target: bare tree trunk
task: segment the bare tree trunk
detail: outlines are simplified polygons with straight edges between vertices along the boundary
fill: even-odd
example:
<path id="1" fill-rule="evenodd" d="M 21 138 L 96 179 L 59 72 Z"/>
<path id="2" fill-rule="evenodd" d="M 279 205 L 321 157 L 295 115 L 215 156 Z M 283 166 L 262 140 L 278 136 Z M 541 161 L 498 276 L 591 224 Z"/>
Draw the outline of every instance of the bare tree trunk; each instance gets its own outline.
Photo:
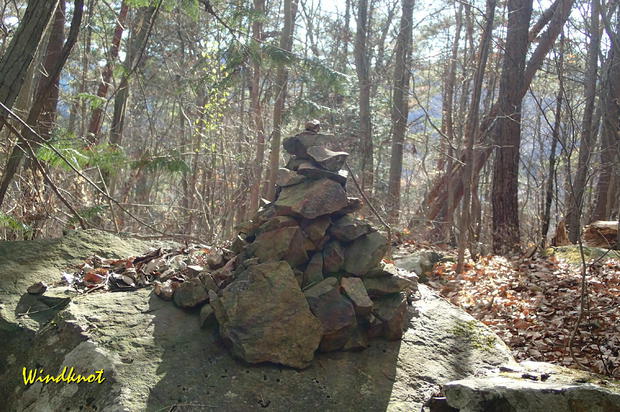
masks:
<path id="1" fill-rule="evenodd" d="M 265 153 L 265 137 L 260 96 L 261 62 L 257 58 L 252 64 L 252 75 L 250 87 L 251 112 L 252 122 L 256 136 L 256 149 L 255 162 L 252 185 L 250 191 L 249 210 L 252 214 L 258 209 L 259 203 L 260 186 L 261 186 Z M 261 19 L 264 13 L 265 4 L 265 0 L 254 0 L 254 8 L 259 17 L 255 18 L 252 24 L 252 38 L 257 46 L 262 39 L 262 23 Z"/>
<path id="2" fill-rule="evenodd" d="M 11 109 L 25 80 L 26 74 L 47 26 L 58 4 L 58 0 L 30 0 L 24 15 L 6 51 L 0 59 L 0 102 Z M 1 118 L 6 118 L 6 113 L 0 113 Z M 5 124 L 0 121 L 0 131 Z"/>
<path id="3" fill-rule="evenodd" d="M 474 144 L 476 138 L 483 82 L 490 48 L 496 4 L 496 0 L 487 0 L 485 17 L 486 21 L 481 38 L 479 55 L 474 76 L 473 93 L 471 99 L 470 109 L 468 113 L 466 121 L 465 134 L 466 143 L 465 152 L 465 163 L 463 177 L 463 202 L 461 218 L 459 222 L 458 239 L 458 251 L 456 272 L 460 274 L 463 270 L 464 260 L 464 254 L 467 243 L 471 243 L 472 237 L 470 227 L 472 210 L 469 209 L 472 202 L 472 195 L 477 200 L 477 183 L 475 190 L 472 190 L 474 186 L 474 175 L 473 171 L 474 163 Z M 473 213 L 477 213 L 479 209 L 478 203 L 474 202 Z"/>
<path id="4" fill-rule="evenodd" d="M 273 121 L 273 127 L 267 185 L 265 193 L 268 200 L 274 200 L 275 196 L 275 185 L 276 177 L 279 166 L 283 116 L 287 90 L 288 74 L 288 69 L 284 64 L 280 64 L 277 69 L 275 86 L 276 90 L 276 99 L 274 104 Z M 298 0 L 284 0 L 283 6 L 284 10 L 284 25 L 280 40 L 280 48 L 286 52 L 291 52 L 293 43 L 294 26 L 298 2 Z"/>
<path id="5" fill-rule="evenodd" d="M 126 1 L 122 1 L 121 8 L 118 17 L 110 49 L 108 53 L 106 64 L 101 74 L 101 80 L 98 87 L 97 96 L 101 98 L 106 98 L 112 76 L 114 64 L 119 54 L 120 44 L 122 37 L 129 8 Z M 88 127 L 88 138 L 91 144 L 96 144 L 103 120 L 103 106 L 98 106 L 93 110 Z"/>
<path id="6" fill-rule="evenodd" d="M 372 128 L 370 106 L 370 90 L 371 90 L 367 44 L 368 20 L 368 0 L 361 0 L 358 2 L 357 25 L 354 52 L 356 70 L 359 83 L 359 138 L 361 142 L 361 160 L 360 164 L 361 182 L 361 188 L 365 191 L 372 190 L 373 184 L 373 153 Z"/>
<path id="7" fill-rule="evenodd" d="M 399 219 L 400 199 L 404 140 L 407 129 L 409 89 L 411 60 L 412 26 L 414 0 L 402 0 L 402 12 L 400 26 L 394 55 L 395 60 L 391 115 L 392 123 L 392 140 L 388 194 L 388 201 L 389 219 L 391 223 L 397 224 Z"/>
<path id="8" fill-rule="evenodd" d="M 583 209 L 583 197 L 586 185 L 588 167 L 593 146 L 596 140 L 597 132 L 593 118 L 596 95 L 596 88 L 598 69 L 598 59 L 600 48 L 600 26 L 599 22 L 600 6 L 599 0 L 592 0 L 590 22 L 589 27 L 590 41 L 587 54 L 587 65 L 584 83 L 584 94 L 585 100 L 579 149 L 578 164 L 570 196 L 568 212 L 566 219 L 569 239 L 573 243 L 577 243 L 581 227 L 581 216 Z"/>
<path id="9" fill-rule="evenodd" d="M 549 158 L 548 172 L 544 207 L 542 217 L 542 226 L 540 244 L 541 249 L 545 247 L 550 223 L 550 213 L 553 200 L 553 190 L 556 174 L 555 166 L 556 160 L 556 150 L 560 137 L 562 105 L 564 93 L 563 70 L 563 53 L 564 39 L 562 35 L 560 42 L 559 61 L 557 70 L 559 81 L 559 90 L 557 96 L 554 123 L 552 133 L 552 143 Z"/>
<path id="10" fill-rule="evenodd" d="M 502 254 L 518 250 L 520 242 L 518 203 L 518 180 L 521 134 L 521 113 L 522 97 L 519 92 L 523 88 L 528 40 L 529 24 L 532 12 L 532 0 L 508 0 L 508 18 L 507 33 L 498 100 L 499 105 L 498 116 L 493 132 L 493 140 L 497 146 L 495 153 L 495 165 L 493 171 L 493 196 L 492 200 L 493 210 L 493 249 L 495 253 Z"/>

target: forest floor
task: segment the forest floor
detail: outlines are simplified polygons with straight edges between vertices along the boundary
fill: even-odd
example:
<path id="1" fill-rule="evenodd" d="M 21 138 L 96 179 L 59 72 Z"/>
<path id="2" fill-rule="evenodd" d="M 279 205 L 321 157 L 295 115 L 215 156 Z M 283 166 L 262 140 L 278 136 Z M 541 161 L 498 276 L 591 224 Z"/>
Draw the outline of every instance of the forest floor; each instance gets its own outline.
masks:
<path id="1" fill-rule="evenodd" d="M 517 360 L 545 361 L 564 366 L 588 370 L 620 379 L 620 253 L 612 251 L 595 258 L 590 249 L 586 250 L 586 280 L 585 310 L 572 342 L 572 355 L 568 345 L 580 313 L 582 291 L 582 275 L 579 250 L 577 246 L 547 250 L 548 255 L 531 258 L 517 257 L 509 259 L 498 256 L 483 256 L 475 262 L 469 261 L 463 274 L 455 274 L 455 262 L 437 263 L 429 277 L 429 285 L 438 291 L 444 297 L 493 329 L 511 349 Z M 418 249 L 428 249 L 428 245 L 405 243 L 399 247 L 399 251 L 412 252 Z M 447 256 L 456 254 L 454 250 L 439 250 Z"/>

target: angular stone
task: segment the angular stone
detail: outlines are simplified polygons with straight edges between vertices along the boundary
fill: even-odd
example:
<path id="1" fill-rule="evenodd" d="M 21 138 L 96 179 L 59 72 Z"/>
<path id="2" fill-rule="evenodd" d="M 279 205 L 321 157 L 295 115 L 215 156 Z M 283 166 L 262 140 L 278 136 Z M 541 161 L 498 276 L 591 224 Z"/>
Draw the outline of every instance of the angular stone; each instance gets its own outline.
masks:
<path id="1" fill-rule="evenodd" d="M 199 318 L 201 328 L 205 328 L 214 325 L 216 322 L 215 313 L 211 305 L 207 303 L 202 307 L 200 311 Z"/>
<path id="2" fill-rule="evenodd" d="M 464 379 L 446 383 L 443 388 L 448 403 L 454 410 L 469 411 L 501 411 L 520 412 L 543 411 L 600 412 L 620 412 L 620 385 L 599 375 L 542 362 L 525 361 L 517 368 L 504 368 L 500 367 L 500 371 L 480 377 L 469 377 Z"/>
<path id="3" fill-rule="evenodd" d="M 240 274 L 237 279 L 222 291 L 220 296 L 212 303 L 220 328 L 220 335 L 232 343 L 232 353 L 250 363 L 271 362 L 302 369 L 309 365 L 320 342 L 322 333 L 321 322 L 311 313 L 307 302 L 296 281 L 291 267 L 286 262 L 280 261 L 255 265 Z"/>
<path id="4" fill-rule="evenodd" d="M 220 289 L 212 274 L 203 272 L 198 277 L 201 281 L 204 286 L 207 290 L 208 291 L 212 291 L 216 292 Z"/>
<path id="5" fill-rule="evenodd" d="M 297 171 L 298 167 L 303 163 L 307 161 L 307 159 L 298 158 L 294 156 L 290 156 L 292 157 L 287 161 L 285 168 L 293 171 Z"/>
<path id="6" fill-rule="evenodd" d="M 316 162 L 322 167 L 330 171 L 335 172 L 339 171 L 341 169 L 349 154 L 345 152 L 335 152 L 328 149 L 322 146 L 312 146 L 307 149 L 307 154 Z"/>
<path id="7" fill-rule="evenodd" d="M 323 253 L 323 269 L 324 273 L 335 273 L 339 272 L 342 268 L 344 263 L 345 257 L 345 252 L 341 244 L 337 241 L 331 241 L 324 246 Z"/>
<path id="8" fill-rule="evenodd" d="M 362 350 L 368 347 L 368 338 L 366 333 L 361 327 L 357 326 L 353 330 L 346 344 L 344 345 L 343 350 L 348 351 L 357 351 Z"/>
<path id="9" fill-rule="evenodd" d="M 323 254 L 319 251 L 314 254 L 311 258 L 303 274 L 303 278 L 302 289 L 309 285 L 318 283 L 323 280 Z"/>
<path id="10" fill-rule="evenodd" d="M 374 230 L 370 224 L 362 220 L 354 218 L 349 215 L 345 215 L 333 223 L 329 230 L 330 235 L 339 240 L 345 242 L 350 242 Z"/>
<path id="11" fill-rule="evenodd" d="M 382 296 L 409 290 L 417 291 L 417 277 L 407 277 L 399 275 L 394 276 L 373 278 L 363 278 L 363 283 L 370 297 Z"/>
<path id="12" fill-rule="evenodd" d="M 342 216 L 344 215 L 353 213 L 359 210 L 363 207 L 363 203 L 361 199 L 354 197 L 348 197 L 347 200 L 347 206 L 344 208 L 333 214 L 337 216 Z"/>
<path id="13" fill-rule="evenodd" d="M 355 309 L 356 314 L 360 316 L 366 316 L 370 314 L 373 306 L 373 303 L 367 292 L 363 282 L 360 278 L 348 277 L 343 277 L 341 280 L 341 286 L 344 293 L 351 301 Z"/>
<path id="14" fill-rule="evenodd" d="M 238 254 L 242 252 L 245 248 L 247 245 L 247 243 L 241 236 L 237 235 L 233 241 L 230 247 L 230 248 L 234 253 Z"/>
<path id="15" fill-rule="evenodd" d="M 294 227 L 299 226 L 297 222 L 294 218 L 287 216 L 276 216 L 263 223 L 256 231 L 257 236 L 262 233 L 271 231 L 279 229 L 285 227 Z"/>
<path id="16" fill-rule="evenodd" d="M 329 179 L 314 180 L 305 181 L 297 185 L 283 188 L 277 201 L 274 203 L 279 215 L 298 216 L 309 219 L 313 219 L 323 215 L 329 214 L 339 210 L 347 205 L 347 200 L 345 192 L 341 185 Z"/>
<path id="17" fill-rule="evenodd" d="M 387 251 L 388 246 L 386 238 L 378 232 L 372 232 L 356 239 L 346 248 L 345 255 L 345 261 L 344 268 L 346 272 L 361 276 L 365 274 L 373 268 L 377 266 Z"/>
<path id="18" fill-rule="evenodd" d="M 276 185 L 281 187 L 285 187 L 295 185 L 301 182 L 307 178 L 297 173 L 293 170 L 285 168 L 280 168 L 277 173 L 276 178 Z"/>
<path id="19" fill-rule="evenodd" d="M 308 259 L 304 243 L 304 237 L 301 230 L 298 226 L 292 227 L 282 227 L 278 229 L 261 233 L 256 239 L 248 248 L 248 253 L 259 258 L 261 262 L 285 260 L 292 266 L 297 266 L 305 263 Z"/>
<path id="20" fill-rule="evenodd" d="M 399 275 L 399 272 L 397 268 L 394 264 L 388 263 L 381 261 L 378 266 L 370 270 L 362 276 L 365 278 L 369 278 L 386 277 Z"/>
<path id="21" fill-rule="evenodd" d="M 319 348 L 320 351 L 327 352 L 342 349 L 349 340 L 351 333 L 357 325 L 354 308 L 350 301 L 341 295 L 338 287 L 335 287 L 330 290 L 316 297 L 308 297 L 308 301 L 311 311 L 321 322 L 323 329 L 323 334 Z"/>
<path id="22" fill-rule="evenodd" d="M 180 284 L 178 288 L 174 291 L 173 300 L 176 305 L 182 308 L 192 308 L 202 304 L 208 301 L 208 292 L 199 278 L 194 278 Z"/>
<path id="23" fill-rule="evenodd" d="M 297 173 L 312 179 L 316 179 L 327 178 L 337 182 L 344 187 L 347 181 L 347 173 L 343 171 L 337 173 L 318 167 L 314 165 L 309 160 L 300 164 L 297 169 Z"/>
<path id="24" fill-rule="evenodd" d="M 397 340 L 401 338 L 404 330 L 406 329 L 407 319 L 407 301 L 405 293 L 388 295 L 374 301 L 373 314 L 379 322 L 381 326 L 381 330 L 380 335 L 389 340 Z"/>
<path id="25" fill-rule="evenodd" d="M 405 257 L 396 260 L 396 265 L 410 272 L 414 272 L 418 275 L 421 282 L 425 282 L 428 280 L 428 276 L 433 270 L 435 263 L 438 263 L 444 257 L 440 254 L 433 251 L 421 251 Z"/>
<path id="26" fill-rule="evenodd" d="M 322 295 L 338 287 L 338 279 L 334 277 L 327 277 L 322 281 L 315 285 L 304 291 L 304 294 L 308 299 L 313 298 L 317 298 Z"/>
<path id="27" fill-rule="evenodd" d="M 28 287 L 27 290 L 28 293 L 34 295 L 38 295 L 42 294 L 47 290 L 48 286 L 43 282 L 37 282 Z"/>
<path id="28" fill-rule="evenodd" d="M 313 146 L 330 146 L 334 136 L 320 134 L 312 132 L 302 132 L 300 134 L 283 139 L 283 147 L 289 154 L 304 158 L 308 157 L 307 149 Z"/>
<path id="29" fill-rule="evenodd" d="M 327 215 L 325 215 L 313 220 L 307 220 L 303 221 L 301 225 L 304 232 L 308 237 L 311 241 L 318 243 L 324 236 L 331 223 L 331 218 Z"/>

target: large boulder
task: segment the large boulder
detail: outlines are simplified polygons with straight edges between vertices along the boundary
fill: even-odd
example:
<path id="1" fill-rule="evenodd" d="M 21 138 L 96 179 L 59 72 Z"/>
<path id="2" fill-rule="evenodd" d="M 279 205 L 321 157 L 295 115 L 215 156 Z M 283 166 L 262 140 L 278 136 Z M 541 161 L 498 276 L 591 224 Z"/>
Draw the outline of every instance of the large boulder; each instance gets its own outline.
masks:
<path id="1" fill-rule="evenodd" d="M 386 238 L 378 232 L 372 232 L 358 238 L 346 247 L 345 256 L 344 268 L 346 272 L 361 276 L 376 267 L 382 259 L 387 251 L 388 246 Z"/>
<path id="2" fill-rule="evenodd" d="M 540 362 L 523 362 L 519 367 L 509 368 L 501 368 L 501 372 L 485 377 L 474 377 L 447 383 L 443 388 L 448 404 L 452 407 L 464 412 L 507 411 L 514 412 L 540 412 L 557 411 L 580 412 L 620 412 L 620 382 L 610 381 L 601 376 Z"/>
<path id="3" fill-rule="evenodd" d="M 104 257 L 138 256 L 157 244 L 124 238 L 94 230 L 72 232 L 64 238 L 21 242 L 0 242 L 0 364 L 0 396 L 3 410 L 30 411 L 55 410 L 142 411 L 197 409 L 292 411 L 341 410 L 420 411 L 424 402 L 448 382 L 483 373 L 512 360 L 509 350 L 488 328 L 423 285 L 420 286 L 420 298 L 407 307 L 409 326 L 400 341 L 375 340 L 364 351 L 319 353 L 310 367 L 301 371 L 267 364 L 249 364 L 232 357 L 214 327 L 200 328 L 199 311 L 185 311 L 159 298 L 148 288 L 125 292 L 77 294 L 68 287 L 55 288 L 62 272 L 95 253 Z M 106 380 L 103 384 L 59 385 L 54 384 L 25 386 L 21 380 L 22 367 L 39 367 L 58 373 L 66 364 L 91 370 L 103 367 Z M 43 295 L 33 296 L 45 310 L 20 316 L 32 305 L 20 304 L 29 286 L 41 280 L 51 286 Z M 352 333 L 350 348 L 364 346 Z M 251 305 L 262 305 L 272 294 L 265 294 Z M 454 333 L 464 328 L 468 333 Z M 47 295 L 47 301 L 38 301 Z"/>
<path id="4" fill-rule="evenodd" d="M 347 206 L 347 199 L 346 194 L 342 186 L 334 181 L 329 179 L 314 180 L 306 181 L 296 185 L 283 188 L 278 198 L 274 203 L 275 207 L 279 215 L 286 215 L 312 219 L 335 212 Z"/>
<path id="5" fill-rule="evenodd" d="M 286 262 L 279 261 L 251 266 L 222 291 L 220 297 L 211 303 L 215 312 L 222 337 L 230 341 L 233 354 L 250 363 L 271 362 L 302 369 L 309 365 L 319 344 L 322 333 L 321 323 L 312 315 L 304 296 L 298 285 L 292 270 Z"/>

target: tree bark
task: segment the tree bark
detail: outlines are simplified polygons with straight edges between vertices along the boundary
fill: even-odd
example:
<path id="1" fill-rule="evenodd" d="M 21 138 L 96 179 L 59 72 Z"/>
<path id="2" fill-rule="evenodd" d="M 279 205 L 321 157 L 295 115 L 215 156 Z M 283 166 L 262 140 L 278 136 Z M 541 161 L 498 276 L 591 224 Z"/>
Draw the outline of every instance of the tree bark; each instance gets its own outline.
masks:
<path id="1" fill-rule="evenodd" d="M 279 168 L 282 127 L 286 96 L 287 91 L 288 73 L 288 69 L 285 64 L 280 64 L 277 69 L 275 86 L 276 92 L 276 99 L 274 104 L 273 119 L 273 128 L 269 161 L 269 171 L 267 183 L 267 187 L 265 192 L 267 200 L 274 200 L 275 196 L 275 184 L 277 173 Z M 280 40 L 280 48 L 287 53 L 290 53 L 292 49 L 295 20 L 297 10 L 298 0 L 284 0 L 283 6 L 284 10 L 284 24 Z"/>
<path id="2" fill-rule="evenodd" d="M 485 16 L 486 21 L 481 38 L 479 55 L 476 68 L 474 75 L 473 92 L 471 99 L 470 109 L 467 116 L 466 122 L 465 133 L 466 145 L 464 155 L 465 163 L 463 177 L 463 202 L 461 219 L 459 220 L 457 262 L 456 273 L 462 273 L 464 264 L 464 254 L 467 243 L 471 243 L 472 236 L 470 234 L 471 213 L 475 213 L 480 209 L 477 200 L 477 185 L 474 184 L 474 144 L 476 140 L 476 136 L 483 82 L 490 48 L 496 4 L 496 0 L 487 0 Z M 469 210 L 473 202 L 475 210 Z M 475 199 L 472 203 L 472 194 Z"/>
<path id="3" fill-rule="evenodd" d="M 585 100 L 579 149 L 578 164 L 572 187 L 568 211 L 566 219 L 569 238 L 572 243 L 577 243 L 581 227 L 581 216 L 583 209 L 583 197 L 586 185 L 588 167 L 590 160 L 592 148 L 596 140 L 597 132 L 593 118 L 595 104 L 598 69 L 598 58 L 600 50 L 600 25 L 599 21 L 600 5 L 599 0 L 592 0 L 590 22 L 589 27 L 590 41 L 587 53 L 587 65 L 584 83 L 584 96 Z"/>
<path id="4" fill-rule="evenodd" d="M 592 218 L 596 220 L 607 220 L 611 217 L 612 211 L 610 207 L 609 196 L 611 186 L 612 176 L 618 169 L 617 160 L 620 143 L 620 54 L 616 40 L 612 38 L 609 53 L 607 69 L 603 86 L 602 106 L 603 108 L 602 121 L 600 165 L 600 172 L 598 182 L 596 186 L 595 206 Z"/>
<path id="5" fill-rule="evenodd" d="M 250 110 L 252 118 L 252 122 L 256 136 L 256 147 L 255 162 L 252 185 L 250 190 L 249 209 L 250 213 L 254 213 L 258 209 L 259 203 L 260 186 L 262 181 L 263 167 L 265 153 L 265 136 L 260 95 L 261 64 L 259 59 L 255 59 L 252 64 L 252 75 L 250 89 L 250 95 L 251 105 Z M 265 4 L 265 0 L 254 0 L 254 8 L 256 13 L 262 15 L 253 21 L 252 26 L 252 38 L 256 47 L 260 47 L 260 42 L 262 39 L 262 16 L 264 12 Z"/>
<path id="6" fill-rule="evenodd" d="M 118 17 L 110 49 L 108 53 L 106 64 L 101 74 L 101 80 L 98 86 L 97 93 L 97 97 L 106 98 L 112 77 L 114 64 L 117 59 L 119 54 L 120 44 L 122 37 L 129 8 L 126 1 L 122 1 L 121 8 Z M 87 138 L 92 145 L 98 143 L 98 137 L 102 125 L 104 110 L 103 106 L 99 106 L 94 109 L 91 116 L 87 132 Z"/>
<path id="7" fill-rule="evenodd" d="M 361 188 L 365 191 L 372 191 L 373 183 L 373 153 L 372 128 L 370 106 L 370 92 L 371 88 L 369 71 L 369 63 L 367 45 L 368 17 L 368 0 L 360 0 L 358 3 L 357 24 L 354 51 L 355 64 L 359 85 L 359 94 L 358 98 L 359 106 L 359 137 L 361 144 L 361 160 L 360 165 L 361 179 Z"/>
<path id="8" fill-rule="evenodd" d="M 0 101 L 10 109 L 13 105 L 25 80 L 26 74 L 47 26 L 58 4 L 58 0 L 30 0 L 24 15 L 6 51 L 0 59 Z M 0 121 L 0 131 L 5 124 Z M 1 118 L 5 118 L 6 114 L 0 113 Z"/>

